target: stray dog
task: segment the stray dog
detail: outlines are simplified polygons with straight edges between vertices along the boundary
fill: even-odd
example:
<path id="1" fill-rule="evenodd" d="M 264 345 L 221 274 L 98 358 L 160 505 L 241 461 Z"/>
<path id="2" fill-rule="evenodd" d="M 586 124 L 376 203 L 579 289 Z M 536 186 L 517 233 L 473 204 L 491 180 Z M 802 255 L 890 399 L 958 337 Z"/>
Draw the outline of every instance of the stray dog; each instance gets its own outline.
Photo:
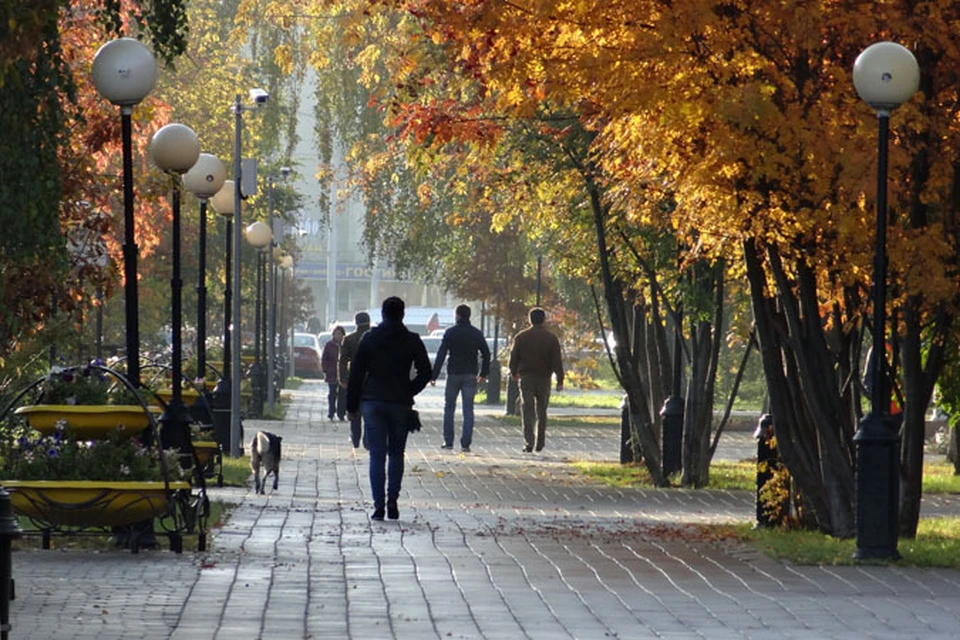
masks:
<path id="1" fill-rule="evenodd" d="M 251 469 L 254 474 L 256 493 L 264 494 L 267 479 L 272 473 L 273 477 L 273 490 L 276 491 L 278 487 L 278 475 L 281 456 L 281 437 L 269 432 L 260 431 L 255 434 L 250 444 L 251 456 Z M 264 472 L 262 481 L 260 475 L 261 467 Z"/>

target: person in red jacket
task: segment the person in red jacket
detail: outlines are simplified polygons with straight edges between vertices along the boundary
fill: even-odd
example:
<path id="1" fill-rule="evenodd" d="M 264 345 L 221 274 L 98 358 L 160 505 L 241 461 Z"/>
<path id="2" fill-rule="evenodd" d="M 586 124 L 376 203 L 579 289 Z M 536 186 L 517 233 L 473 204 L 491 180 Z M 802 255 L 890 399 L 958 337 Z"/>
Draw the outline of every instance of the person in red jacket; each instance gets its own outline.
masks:
<path id="1" fill-rule="evenodd" d="M 338 367 L 341 345 L 345 336 L 345 330 L 339 325 L 332 330 L 332 337 L 324 347 L 321 358 L 321 368 L 323 372 L 325 381 L 328 385 L 328 420 L 333 420 L 335 415 L 342 422 L 346 413 L 346 390 L 340 386 L 338 378 Z"/>
<path id="2" fill-rule="evenodd" d="M 559 393 L 563 389 L 564 373 L 559 339 L 545 328 L 546 315 L 543 309 L 536 307 L 529 312 L 530 326 L 517 334 L 515 338 L 509 361 L 509 369 L 513 380 L 519 383 L 523 430 L 525 444 L 523 452 L 540 451 L 545 447 L 545 433 L 552 375 L 556 374 L 556 389 Z"/>

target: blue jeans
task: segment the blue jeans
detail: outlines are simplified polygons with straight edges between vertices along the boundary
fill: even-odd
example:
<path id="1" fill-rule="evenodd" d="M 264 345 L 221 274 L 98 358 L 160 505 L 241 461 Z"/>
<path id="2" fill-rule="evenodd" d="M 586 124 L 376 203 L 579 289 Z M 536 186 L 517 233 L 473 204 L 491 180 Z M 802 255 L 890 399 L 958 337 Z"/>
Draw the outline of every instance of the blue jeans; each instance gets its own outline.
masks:
<path id="1" fill-rule="evenodd" d="M 443 436 L 445 445 L 452 446 L 454 437 L 454 416 L 458 394 L 462 401 L 463 423 L 461 442 L 461 447 L 469 447 L 472 442 L 472 435 L 474 423 L 474 399 L 477 389 L 477 376 L 473 374 L 448 374 L 445 385 L 445 398 L 443 422 Z"/>
<path id="2" fill-rule="evenodd" d="M 382 508 L 385 503 L 385 494 L 394 499 L 400 494 L 404 465 L 404 454 L 407 435 L 406 419 L 409 406 L 365 400 L 360 404 L 369 448 L 369 475 L 372 495 L 375 508 Z"/>

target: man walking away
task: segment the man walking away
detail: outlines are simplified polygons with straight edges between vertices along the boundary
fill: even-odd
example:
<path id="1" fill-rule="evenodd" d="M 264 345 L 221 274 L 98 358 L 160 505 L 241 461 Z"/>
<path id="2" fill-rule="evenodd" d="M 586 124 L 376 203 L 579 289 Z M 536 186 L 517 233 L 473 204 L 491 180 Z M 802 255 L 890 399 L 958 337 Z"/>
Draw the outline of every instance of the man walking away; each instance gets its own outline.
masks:
<path id="1" fill-rule="evenodd" d="M 434 363 L 431 384 L 435 383 L 441 372 L 445 359 L 449 353 L 445 391 L 445 399 L 443 419 L 443 449 L 452 449 L 454 436 L 454 416 L 458 394 L 461 398 L 463 423 L 460 443 L 463 452 L 470 452 L 474 422 L 474 399 L 478 386 L 484 382 L 489 373 L 490 353 L 487 343 L 480 330 L 470 324 L 471 308 L 463 303 L 455 310 L 455 325 L 445 331 Z M 479 376 L 478 373 L 478 353 L 479 357 Z"/>
<path id="2" fill-rule="evenodd" d="M 399 519 L 398 502 L 404 468 L 404 455 L 411 409 L 414 403 L 413 397 L 424 389 L 431 378 L 430 362 L 424 345 L 419 335 L 408 330 L 402 321 L 405 307 L 403 300 L 397 297 L 388 297 L 382 304 L 382 322 L 366 334 L 359 345 L 350 369 L 347 406 L 348 414 L 352 419 L 358 411 L 362 411 L 369 448 L 369 475 L 372 495 L 374 502 L 373 520 L 383 520 L 385 505 L 387 518 L 393 520 Z M 412 381 L 410 375 L 412 365 L 417 372 Z"/>
<path id="3" fill-rule="evenodd" d="M 354 319 L 357 329 L 345 337 L 341 346 L 339 361 L 339 384 L 345 390 L 347 389 L 351 364 L 356 353 L 360 340 L 370 327 L 370 316 L 365 312 L 358 312 Z M 362 440 L 365 448 L 368 448 L 367 438 L 363 433 L 360 414 L 358 412 L 350 421 L 351 440 L 354 448 L 358 448 Z"/>
<path id="4" fill-rule="evenodd" d="M 529 312 L 530 326 L 517 334 L 509 359 L 509 369 L 513 380 L 519 383 L 523 428 L 525 445 L 523 451 L 530 452 L 535 448 L 538 452 L 544 448 L 546 427 L 547 410 L 550 394 L 551 375 L 556 373 L 556 389 L 559 393 L 563 388 L 564 373 L 559 339 L 545 328 L 545 311 L 537 306 Z"/>

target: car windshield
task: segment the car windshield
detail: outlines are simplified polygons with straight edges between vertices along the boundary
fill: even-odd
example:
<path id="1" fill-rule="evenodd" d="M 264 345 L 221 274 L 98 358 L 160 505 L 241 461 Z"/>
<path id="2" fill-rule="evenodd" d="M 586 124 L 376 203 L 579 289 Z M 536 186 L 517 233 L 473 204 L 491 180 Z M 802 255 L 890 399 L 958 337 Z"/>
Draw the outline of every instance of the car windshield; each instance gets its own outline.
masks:
<path id="1" fill-rule="evenodd" d="M 421 338 L 426 348 L 427 352 L 432 354 L 438 352 L 442 339 L 441 337 L 436 337 L 429 336 Z"/>
<path id="2" fill-rule="evenodd" d="M 316 347 L 317 343 L 316 341 L 316 337 L 311 334 L 295 334 L 294 339 L 294 345 L 299 346 Z"/>

